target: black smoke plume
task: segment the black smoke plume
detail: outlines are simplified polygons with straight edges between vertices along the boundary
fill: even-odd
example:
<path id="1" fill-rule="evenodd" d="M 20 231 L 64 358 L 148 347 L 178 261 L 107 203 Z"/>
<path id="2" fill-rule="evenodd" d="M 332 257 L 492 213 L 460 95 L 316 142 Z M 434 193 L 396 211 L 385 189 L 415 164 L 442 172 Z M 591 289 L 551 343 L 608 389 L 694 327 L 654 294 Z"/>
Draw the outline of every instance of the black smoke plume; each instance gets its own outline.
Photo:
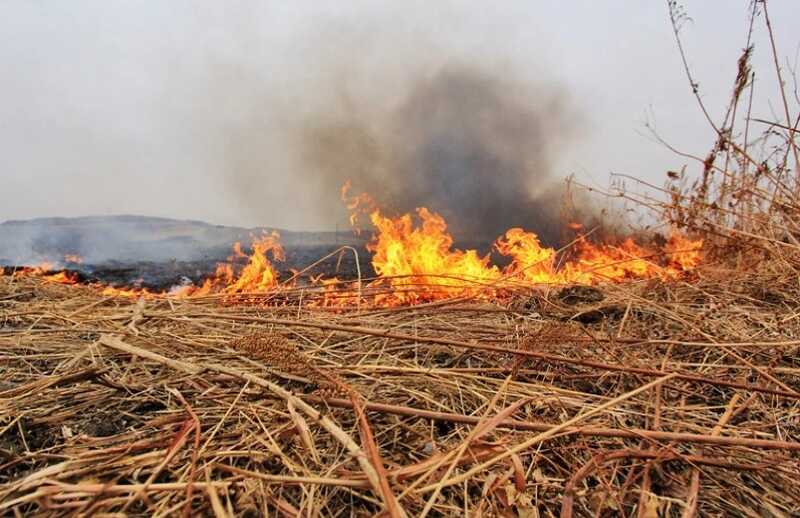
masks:
<path id="1" fill-rule="evenodd" d="M 427 77 L 409 79 L 408 92 L 395 108 L 382 113 L 370 106 L 371 99 L 348 99 L 349 109 L 332 118 L 326 115 L 307 118 L 300 136 L 300 150 L 307 173 L 316 176 L 325 187 L 323 191 L 335 192 L 349 178 L 355 191 L 366 191 L 391 213 L 407 212 L 423 206 L 443 214 L 456 238 L 463 242 L 489 242 L 511 227 L 517 226 L 536 231 L 546 242 L 557 242 L 561 229 L 561 185 L 553 168 L 553 160 L 567 142 L 573 128 L 567 96 L 553 87 L 523 83 L 471 66 L 446 66 Z"/>

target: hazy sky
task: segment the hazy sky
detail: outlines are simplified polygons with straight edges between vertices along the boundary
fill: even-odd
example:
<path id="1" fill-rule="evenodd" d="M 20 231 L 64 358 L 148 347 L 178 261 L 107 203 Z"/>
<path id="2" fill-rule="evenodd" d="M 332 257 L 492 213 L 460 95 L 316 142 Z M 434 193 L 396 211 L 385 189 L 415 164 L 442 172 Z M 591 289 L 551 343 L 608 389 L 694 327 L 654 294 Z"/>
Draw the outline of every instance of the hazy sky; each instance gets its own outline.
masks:
<path id="1" fill-rule="evenodd" d="M 563 92 L 577 130 L 553 151 L 555 173 L 606 186 L 611 171 L 633 174 L 661 184 L 667 171 L 686 162 L 644 136 L 644 120 L 653 121 L 663 137 L 681 149 L 703 155 L 714 140 L 691 96 L 672 36 L 665 1 L 580 1 L 432 2 L 348 1 L 74 1 L 0 0 L 0 176 L 0 220 L 52 216 L 134 214 L 199 219 L 221 224 L 274 226 L 292 229 L 331 229 L 343 212 L 321 206 L 320 200 L 339 197 L 303 171 L 292 137 L 310 118 L 323 118 L 368 98 L 363 114 L 398 102 L 410 77 L 429 74 L 452 63 L 471 64 Z M 749 1 L 684 1 L 692 22 L 684 27 L 685 44 L 703 95 L 715 115 L 723 111 L 735 74 L 735 62 L 744 44 Z M 796 0 L 771 0 L 769 8 L 783 58 L 794 64 L 800 38 L 800 11 Z M 779 100 L 761 18 L 756 31 L 757 115 L 767 116 Z"/>

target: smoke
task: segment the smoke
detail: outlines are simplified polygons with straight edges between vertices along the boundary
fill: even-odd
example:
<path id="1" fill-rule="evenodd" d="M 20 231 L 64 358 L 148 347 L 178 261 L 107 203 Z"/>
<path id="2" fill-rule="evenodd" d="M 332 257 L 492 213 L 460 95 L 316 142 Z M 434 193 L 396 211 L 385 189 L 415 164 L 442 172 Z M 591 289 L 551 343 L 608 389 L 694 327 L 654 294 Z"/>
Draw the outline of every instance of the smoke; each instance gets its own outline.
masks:
<path id="1" fill-rule="evenodd" d="M 518 226 L 538 231 L 548 242 L 557 239 L 561 224 L 559 211 L 560 203 L 552 159 L 565 144 L 571 128 L 566 97 L 552 86 L 523 84 L 478 68 L 460 65 L 448 65 L 430 76 L 409 79 L 408 93 L 399 105 L 377 119 L 370 99 L 349 99 L 350 110 L 332 119 L 324 115 L 307 119 L 307 129 L 300 135 L 299 143 L 305 174 L 318 178 L 326 191 L 336 192 L 343 182 L 350 178 L 354 189 L 368 192 L 391 212 L 406 212 L 424 206 L 443 214 L 453 233 L 462 240 L 481 242 L 494 239 L 510 227 Z"/>
<path id="2" fill-rule="evenodd" d="M 425 32 L 411 32 L 367 19 L 357 26 L 346 21 L 328 25 L 318 22 L 311 27 L 295 62 L 289 56 L 279 72 L 284 90 L 264 87 L 233 85 L 230 66 L 220 66 L 214 97 L 253 107 L 229 128 L 222 174 L 226 187 L 243 207 L 265 223 L 274 219 L 276 210 L 296 212 L 299 219 L 339 223 L 339 229 L 346 228 L 346 214 L 339 196 L 341 186 L 350 179 L 353 192 L 368 192 L 388 214 L 405 213 L 424 206 L 443 215 L 456 238 L 463 243 L 489 243 L 510 227 L 519 226 L 539 233 L 545 242 L 556 243 L 563 227 L 560 213 L 562 186 L 556 162 L 577 135 L 583 119 L 563 85 L 542 70 L 522 67 L 519 58 L 511 59 L 489 49 L 456 49 Z M 266 203 L 277 191 L 286 193 L 287 204 Z M 239 70 L 237 79 L 248 77 Z"/>
<path id="3" fill-rule="evenodd" d="M 41 25 L 40 8 L 26 8 L 24 30 L 11 55 L 16 73 L 10 84 L 18 99 L 4 112 L 12 192 L 24 193 L 6 200 L 25 215 L 146 214 L 294 230 L 348 230 L 347 212 L 339 198 L 340 186 L 350 178 L 354 191 L 366 191 L 379 201 L 387 214 L 399 214 L 423 206 L 443 214 L 461 244 L 491 241 L 511 226 L 521 226 L 555 242 L 560 224 L 561 166 L 585 122 L 573 98 L 544 60 L 562 64 L 533 25 L 528 8 L 505 8 L 492 13 L 462 2 L 352 3 L 342 6 L 310 1 L 305 7 L 266 2 L 244 12 L 208 4 L 203 8 L 165 7 L 120 14 L 114 9 L 89 9 L 86 16 L 66 17 L 58 27 Z M 55 227 L 63 236 L 9 235 L 0 248 L 0 259 L 36 258 L 49 250 L 73 251 L 98 259 L 147 256 L 136 229 L 123 226 L 97 228 L 96 240 Z M 219 245 L 198 233 L 160 242 L 169 257 L 193 257 L 192 249 Z M 28 59 L 28 45 L 37 50 L 37 59 Z"/>

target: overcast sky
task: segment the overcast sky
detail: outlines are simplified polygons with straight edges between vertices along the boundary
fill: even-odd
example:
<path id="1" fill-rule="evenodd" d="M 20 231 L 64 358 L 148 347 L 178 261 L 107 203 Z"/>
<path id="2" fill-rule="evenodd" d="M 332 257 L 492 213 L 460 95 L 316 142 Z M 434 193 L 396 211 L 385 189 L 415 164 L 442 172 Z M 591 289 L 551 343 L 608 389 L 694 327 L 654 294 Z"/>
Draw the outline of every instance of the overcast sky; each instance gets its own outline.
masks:
<path id="1" fill-rule="evenodd" d="M 555 150 L 555 173 L 606 186 L 610 171 L 632 174 L 662 184 L 667 169 L 677 169 L 685 162 L 645 136 L 644 121 L 653 121 L 662 136 L 680 149 L 703 155 L 714 140 L 691 96 L 672 36 L 665 1 L 598 1 L 413 2 L 367 1 L 74 1 L 0 0 L 0 175 L 0 220 L 53 216 L 136 214 L 204 220 L 221 224 L 328 230 L 342 217 L 341 211 L 320 207 L 320 197 L 339 197 L 309 180 L 288 137 L 303 118 L 322 115 L 331 103 L 369 97 L 372 106 L 397 102 L 410 75 L 431 73 L 451 63 L 472 63 L 562 91 L 578 130 Z M 692 20 L 683 30 L 687 52 L 702 93 L 714 115 L 722 112 L 735 75 L 735 62 L 744 44 L 749 1 L 684 1 Z M 794 64 L 800 39 L 800 10 L 796 0 L 773 0 L 768 4 L 782 57 Z M 756 31 L 757 115 L 766 116 L 778 100 L 761 18 Z"/>

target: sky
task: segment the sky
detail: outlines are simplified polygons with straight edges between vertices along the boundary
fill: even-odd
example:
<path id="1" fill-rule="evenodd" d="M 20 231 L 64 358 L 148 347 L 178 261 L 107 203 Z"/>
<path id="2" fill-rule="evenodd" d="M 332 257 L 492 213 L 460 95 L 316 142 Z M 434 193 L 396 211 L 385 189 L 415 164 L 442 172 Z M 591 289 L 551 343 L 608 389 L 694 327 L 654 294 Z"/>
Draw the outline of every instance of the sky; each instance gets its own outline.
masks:
<path id="1" fill-rule="evenodd" d="M 581 182 L 606 188 L 611 172 L 625 173 L 662 185 L 667 172 L 687 163 L 648 136 L 645 123 L 650 122 L 667 142 L 684 151 L 704 156 L 714 138 L 697 107 L 685 77 L 664 2 L 632 0 L 561 1 L 349 1 L 86 1 L 0 0 L 0 19 L 0 176 L 0 221 L 35 217 L 132 214 L 203 220 L 216 224 L 277 227 L 293 230 L 332 230 L 345 221 L 344 210 L 333 203 L 340 194 L 316 176 L 326 172 L 308 167 L 298 135 L 306 135 L 309 126 L 337 120 L 344 112 L 357 112 L 365 124 L 386 119 L 410 91 L 410 85 L 451 65 L 469 66 L 526 85 L 530 106 L 549 101 L 539 91 L 558 92 L 570 125 L 569 136 L 550 143 L 550 176 L 575 175 Z M 746 34 L 749 1 L 687 0 L 683 3 L 691 20 L 681 29 L 687 53 L 703 98 L 717 119 L 725 108 Z M 763 19 L 756 20 L 754 68 L 756 72 L 754 115 L 770 118 L 780 105 Z M 768 4 L 783 65 L 793 65 L 798 55 L 800 16 L 796 0 L 773 0 Z"/>

